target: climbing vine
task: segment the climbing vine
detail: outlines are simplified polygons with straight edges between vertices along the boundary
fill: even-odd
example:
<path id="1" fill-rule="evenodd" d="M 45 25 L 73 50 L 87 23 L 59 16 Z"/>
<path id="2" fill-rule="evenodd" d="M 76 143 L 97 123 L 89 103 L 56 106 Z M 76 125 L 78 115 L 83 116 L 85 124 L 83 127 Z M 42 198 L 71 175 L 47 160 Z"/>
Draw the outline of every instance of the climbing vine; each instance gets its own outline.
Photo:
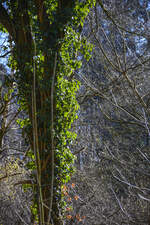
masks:
<path id="1" fill-rule="evenodd" d="M 32 207 L 32 212 L 34 216 L 33 220 L 38 220 L 39 224 L 53 224 L 62 225 L 61 220 L 60 213 L 65 205 L 62 191 L 65 183 L 69 181 L 74 170 L 73 165 L 75 159 L 69 147 L 76 137 L 76 135 L 71 129 L 72 124 L 77 117 L 77 112 L 79 108 L 76 98 L 76 92 L 78 91 L 80 83 L 75 79 L 74 74 L 82 65 L 79 59 L 79 52 L 88 61 L 92 50 L 92 45 L 84 38 L 79 34 L 83 26 L 84 20 L 95 2 L 90 0 L 82 1 L 73 1 L 57 0 L 49 1 L 29 0 L 19 1 L 3 1 L 7 6 L 9 10 L 9 20 L 4 25 L 4 20 L 0 21 L 10 34 L 13 41 L 12 54 L 10 60 L 10 66 L 15 72 L 15 78 L 18 85 L 19 93 L 18 99 L 21 109 L 26 111 L 29 117 L 24 120 L 17 120 L 25 131 L 28 137 L 31 148 L 28 155 L 30 158 L 28 165 L 28 169 L 37 171 L 37 177 L 35 177 L 35 195 Z M 34 148 L 34 123 L 33 116 L 37 125 L 37 131 L 38 147 Z M 32 108 L 33 97 L 34 95 L 37 111 Z M 4 5 L 0 4 L 0 12 L 5 10 Z M 10 25 L 14 25 L 12 30 L 8 23 L 10 19 Z M 37 153 L 39 156 L 37 162 Z M 33 84 L 33 76 L 35 80 Z"/>

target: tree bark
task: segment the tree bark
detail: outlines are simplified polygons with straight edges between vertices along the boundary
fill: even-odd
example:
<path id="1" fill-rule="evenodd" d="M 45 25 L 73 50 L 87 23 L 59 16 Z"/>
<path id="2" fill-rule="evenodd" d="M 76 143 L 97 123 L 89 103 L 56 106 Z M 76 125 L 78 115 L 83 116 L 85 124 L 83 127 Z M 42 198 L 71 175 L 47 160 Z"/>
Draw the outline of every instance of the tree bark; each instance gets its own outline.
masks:
<path id="1" fill-rule="evenodd" d="M 44 222 L 51 224 L 52 220 L 54 225 L 62 225 L 63 223 L 60 218 L 60 210 L 58 204 L 60 200 L 57 192 L 60 188 L 55 175 L 54 180 L 52 178 L 55 163 L 51 161 L 54 160 L 53 153 L 55 154 L 55 139 L 52 144 L 52 129 L 50 132 L 50 127 L 53 121 L 50 115 L 51 107 L 53 108 L 53 118 L 55 121 L 55 95 L 53 92 L 53 101 L 51 98 L 51 85 L 53 77 L 53 70 L 55 59 L 55 52 L 59 50 L 58 40 L 64 36 L 63 28 L 70 18 L 71 14 L 65 16 L 65 10 L 68 8 L 73 9 L 74 1 L 69 1 L 59 0 L 57 12 L 54 19 L 54 23 L 50 24 L 49 17 L 43 0 L 32 0 L 37 12 L 39 26 L 38 28 L 41 33 L 41 37 L 43 44 L 48 47 L 44 48 L 42 53 L 44 57 L 44 71 L 42 77 L 42 82 L 48 88 L 39 88 L 42 86 L 38 82 L 38 76 L 36 73 L 36 98 L 37 112 L 33 112 L 32 104 L 33 98 L 32 92 L 33 86 L 33 72 L 34 44 L 33 39 L 34 39 L 31 28 L 29 12 L 30 8 L 29 7 L 28 0 L 10 1 L 11 9 L 11 16 L 0 2 L 0 22 L 7 30 L 15 43 L 14 53 L 14 57 L 17 62 L 17 76 L 20 95 L 24 98 L 28 113 L 32 126 L 27 132 L 32 150 L 34 145 L 33 136 L 34 131 L 33 126 L 33 113 L 37 113 L 37 126 L 38 148 L 40 160 L 40 168 L 42 169 L 36 172 L 41 176 L 41 184 L 36 181 L 37 185 L 37 194 L 35 195 L 35 199 L 38 205 L 39 215 L 39 219 L 41 222 L 41 210 L 40 205 L 41 203 L 44 210 Z M 42 191 L 42 203 L 39 200 L 39 184 Z M 50 207 L 52 201 L 52 212 L 49 213 Z M 48 220 L 50 213 L 51 213 L 51 222 Z M 49 53 L 48 49 L 52 49 L 52 53 Z M 42 221 L 39 225 L 44 225 Z M 53 195 L 52 192 L 52 187 L 53 189 Z M 55 86 L 55 79 L 54 84 Z"/>

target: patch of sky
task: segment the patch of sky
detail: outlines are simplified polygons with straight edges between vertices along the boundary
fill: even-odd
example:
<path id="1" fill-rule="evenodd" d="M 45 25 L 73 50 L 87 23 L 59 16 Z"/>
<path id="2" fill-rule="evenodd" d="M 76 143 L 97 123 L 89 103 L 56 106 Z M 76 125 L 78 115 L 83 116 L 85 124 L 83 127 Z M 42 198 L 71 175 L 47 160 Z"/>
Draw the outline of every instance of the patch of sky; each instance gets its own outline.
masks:
<path id="1" fill-rule="evenodd" d="M 78 56 L 77 57 L 78 62 L 79 61 L 83 59 L 83 57 L 84 56 L 80 55 Z"/>
<path id="2" fill-rule="evenodd" d="M 9 1 L 8 0 L 8 5 L 6 2 L 2 3 L 4 5 L 2 6 L 6 8 L 4 9 L 8 9 L 8 7 Z"/>
<path id="3" fill-rule="evenodd" d="M 135 39 L 136 45 L 136 49 L 137 53 L 141 54 L 141 53 L 146 49 L 142 47 L 145 45 L 146 47 L 147 42 L 146 38 L 142 37 L 136 37 Z"/>
<path id="4" fill-rule="evenodd" d="M 144 3 L 144 0 L 139 0 L 139 3 L 142 7 Z"/>
<path id="5" fill-rule="evenodd" d="M 0 64 L 3 64 L 9 73 L 10 69 L 8 66 L 7 66 L 9 54 L 3 57 L 2 56 L 6 54 L 9 50 L 8 36 L 9 35 L 2 32 L 0 32 Z"/>
<path id="6" fill-rule="evenodd" d="M 109 35 L 110 32 L 109 28 L 110 22 L 106 21 L 108 20 L 103 20 L 102 25 L 102 27 L 107 35 Z"/>
<path id="7" fill-rule="evenodd" d="M 138 18 L 139 22 L 144 23 L 145 21 L 142 15 L 138 16 Z"/>
<path id="8" fill-rule="evenodd" d="M 140 7 L 141 5 L 143 7 L 145 4 L 145 0 L 139 0 Z M 150 7 L 150 0 L 148 0 L 148 5 L 147 9 L 149 9 Z"/>

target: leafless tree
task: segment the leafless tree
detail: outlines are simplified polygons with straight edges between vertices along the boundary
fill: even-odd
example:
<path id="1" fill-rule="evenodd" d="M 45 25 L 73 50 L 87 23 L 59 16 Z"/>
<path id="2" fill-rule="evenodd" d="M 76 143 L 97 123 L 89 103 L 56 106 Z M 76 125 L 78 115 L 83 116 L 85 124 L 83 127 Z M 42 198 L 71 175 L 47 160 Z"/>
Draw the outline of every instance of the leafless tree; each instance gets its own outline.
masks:
<path id="1" fill-rule="evenodd" d="M 78 159 L 78 167 L 82 172 L 79 171 L 80 176 L 75 177 L 77 184 L 83 191 L 77 190 L 85 204 L 79 203 L 80 213 L 88 216 L 83 224 L 111 224 L 149 224 L 150 216 L 149 205 L 150 197 L 149 199 L 150 186 L 149 173 L 150 153 L 149 140 L 150 136 L 149 127 L 150 110 L 149 105 L 150 95 L 149 91 L 150 85 L 150 69 L 149 37 L 150 31 L 149 24 L 150 20 L 149 13 L 149 1 L 125 1 L 114 0 L 110 1 L 98 1 L 96 6 L 88 17 L 83 33 L 94 46 L 93 50 L 92 57 L 88 63 L 83 63 L 83 69 L 76 75 L 81 81 L 81 88 L 79 94 L 79 100 L 81 107 L 79 114 L 79 118 L 76 124 L 76 129 L 79 134 L 75 150 L 84 149 L 77 155 Z M 90 194 L 89 187 L 94 194 Z M 93 196 L 91 201 L 89 195 Z"/>
<path id="2" fill-rule="evenodd" d="M 25 142 L 20 129 L 16 121 L 22 113 L 19 108 L 17 104 L 17 88 L 13 80 L 13 76 L 7 72 L 3 64 L 0 64 L 0 224 L 11 225 L 30 224 L 30 208 L 32 197 L 32 192 L 28 189 L 25 193 L 22 187 L 22 183 L 27 183 L 27 178 L 29 181 L 30 173 L 25 169 L 26 155 L 26 150 L 28 149 L 28 145 Z"/>

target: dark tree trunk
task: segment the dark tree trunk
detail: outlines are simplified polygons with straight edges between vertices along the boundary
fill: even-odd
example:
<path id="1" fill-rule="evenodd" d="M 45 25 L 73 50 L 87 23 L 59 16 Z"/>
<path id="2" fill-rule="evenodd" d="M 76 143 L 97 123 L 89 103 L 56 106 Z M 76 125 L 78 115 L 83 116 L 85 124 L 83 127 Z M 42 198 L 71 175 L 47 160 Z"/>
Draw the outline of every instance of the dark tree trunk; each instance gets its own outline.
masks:
<path id="1" fill-rule="evenodd" d="M 71 9 L 73 9 L 74 1 L 58 0 L 58 9 L 54 19 L 54 23 L 50 24 L 49 18 L 44 4 L 44 0 L 34 0 L 33 3 L 37 11 L 39 27 L 38 27 L 44 47 L 42 53 L 44 57 L 44 71 L 42 75 L 42 86 L 39 82 L 38 76 L 36 73 L 36 94 L 37 116 L 37 122 L 38 144 L 41 168 L 41 187 L 43 200 L 44 218 L 45 223 L 47 222 L 49 213 L 49 207 L 51 203 L 51 197 L 53 197 L 52 212 L 52 220 L 55 225 L 61 225 L 63 224 L 60 218 L 59 206 L 58 205 L 60 196 L 55 192 L 60 189 L 60 185 L 55 178 L 57 174 L 55 174 L 53 188 L 53 194 L 51 193 L 52 179 L 52 148 L 55 154 L 55 140 L 53 146 L 51 142 L 51 128 L 52 123 L 50 115 L 52 105 L 51 104 L 51 87 L 55 57 L 55 52 L 59 51 L 58 40 L 64 36 L 63 28 L 71 16 Z M 0 22 L 7 30 L 15 43 L 14 54 L 17 64 L 17 77 L 19 85 L 20 96 L 23 97 L 32 126 L 27 132 L 32 150 L 34 145 L 33 140 L 33 110 L 32 105 L 33 73 L 33 60 L 35 52 L 34 51 L 34 44 L 29 15 L 29 0 L 10 1 L 12 13 L 11 11 L 11 18 L 5 9 L 0 3 Z M 38 199 L 39 197 L 39 186 L 35 197 L 39 210 L 39 219 L 40 217 L 40 208 Z M 55 93 L 52 100 L 54 101 L 53 108 L 53 112 L 55 115 Z M 69 14 L 65 14 L 68 7 L 70 10 Z M 49 51 L 51 48 L 51 54 Z M 55 116 L 53 116 L 53 117 L 55 121 Z"/>

